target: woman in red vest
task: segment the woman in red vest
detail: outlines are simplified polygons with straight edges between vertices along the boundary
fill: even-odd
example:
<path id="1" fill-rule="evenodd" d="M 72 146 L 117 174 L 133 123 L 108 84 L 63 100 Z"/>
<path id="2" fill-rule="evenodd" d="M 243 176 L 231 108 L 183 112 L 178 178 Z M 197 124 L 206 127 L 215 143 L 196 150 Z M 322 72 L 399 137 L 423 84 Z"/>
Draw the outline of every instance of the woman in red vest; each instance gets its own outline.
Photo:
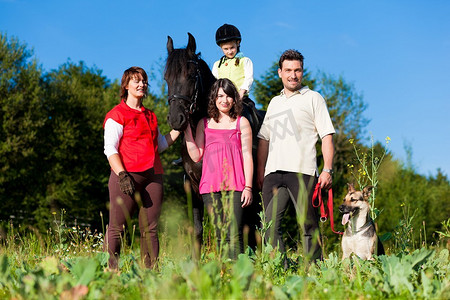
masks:
<path id="1" fill-rule="evenodd" d="M 124 230 L 124 226 L 137 209 L 139 209 L 139 223 L 141 238 L 141 257 L 146 267 L 152 268 L 157 259 L 159 251 L 159 242 L 157 232 L 158 219 L 160 215 L 163 196 L 163 171 L 159 153 L 163 151 L 173 143 L 180 133 L 174 130 L 164 136 L 159 132 L 156 114 L 142 105 L 143 98 L 147 95 L 148 85 L 148 78 L 146 73 L 141 67 L 131 67 L 125 71 L 122 77 L 120 94 L 121 102 L 107 113 L 104 122 L 104 152 L 112 169 L 108 185 L 110 198 L 110 215 L 104 249 L 110 254 L 109 265 L 110 269 L 117 269 L 120 250 L 120 238 Z"/>

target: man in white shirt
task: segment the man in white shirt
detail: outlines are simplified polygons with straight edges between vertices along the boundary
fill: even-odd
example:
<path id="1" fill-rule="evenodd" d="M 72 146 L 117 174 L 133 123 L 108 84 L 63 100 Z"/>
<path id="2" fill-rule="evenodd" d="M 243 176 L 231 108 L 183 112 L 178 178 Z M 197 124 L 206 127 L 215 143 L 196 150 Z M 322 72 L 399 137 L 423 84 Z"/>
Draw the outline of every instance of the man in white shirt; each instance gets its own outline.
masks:
<path id="1" fill-rule="evenodd" d="M 324 100 L 320 94 L 302 85 L 303 73 L 303 55 L 295 50 L 286 50 L 280 58 L 278 73 L 282 81 L 284 88 L 279 95 L 273 98 L 269 104 L 263 124 L 258 134 L 259 139 L 257 172 L 258 184 L 262 185 L 263 198 L 266 222 L 274 221 L 266 236 L 266 241 L 271 240 L 273 246 L 285 254 L 285 248 L 282 239 L 281 222 L 290 200 L 294 201 L 303 232 L 303 248 L 306 259 L 321 259 L 322 255 L 318 222 L 318 214 L 311 203 L 313 191 L 318 181 L 323 189 L 331 189 L 332 177 L 332 168 L 334 152 L 333 135 L 335 131 Z M 321 137 L 324 167 L 319 177 L 316 159 L 316 143 Z M 285 187 L 288 193 L 277 193 L 280 187 Z"/>

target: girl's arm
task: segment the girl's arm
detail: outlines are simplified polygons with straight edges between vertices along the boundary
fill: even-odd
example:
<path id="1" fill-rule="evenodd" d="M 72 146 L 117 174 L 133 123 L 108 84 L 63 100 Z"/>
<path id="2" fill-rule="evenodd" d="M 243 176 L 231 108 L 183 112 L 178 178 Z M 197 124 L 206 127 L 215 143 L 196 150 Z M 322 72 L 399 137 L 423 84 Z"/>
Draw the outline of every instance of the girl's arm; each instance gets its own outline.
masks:
<path id="1" fill-rule="evenodd" d="M 252 200 L 252 194 L 253 172 L 253 168 L 252 145 L 252 130 L 249 121 L 245 117 L 241 117 L 240 126 L 241 136 L 241 140 L 243 157 L 244 171 L 245 183 L 245 187 L 242 193 L 241 200 L 243 208 L 251 204 Z"/>
<path id="2" fill-rule="evenodd" d="M 190 157 L 194 162 L 198 162 L 202 159 L 204 151 L 204 121 L 205 120 L 201 119 L 198 124 L 196 130 L 196 135 L 195 140 L 192 133 L 192 129 L 188 125 L 185 131 L 185 136 L 186 146 Z"/>

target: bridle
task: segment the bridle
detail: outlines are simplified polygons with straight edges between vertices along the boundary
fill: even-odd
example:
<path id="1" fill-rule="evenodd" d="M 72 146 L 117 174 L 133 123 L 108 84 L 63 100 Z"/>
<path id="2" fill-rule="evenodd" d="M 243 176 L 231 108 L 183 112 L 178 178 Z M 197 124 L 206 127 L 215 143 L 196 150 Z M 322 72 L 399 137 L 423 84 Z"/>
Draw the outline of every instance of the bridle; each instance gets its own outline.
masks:
<path id="1" fill-rule="evenodd" d="M 199 91 L 203 91 L 203 86 L 199 65 L 198 59 L 194 60 L 188 60 L 188 63 L 194 63 L 196 68 L 195 73 L 195 79 L 194 94 L 190 97 L 184 95 L 176 94 L 169 95 L 168 99 L 169 105 L 174 101 L 179 100 L 183 100 L 190 104 L 188 105 L 190 106 L 186 106 L 185 111 L 186 114 L 194 114 L 197 108 L 197 103 L 199 92 Z"/>

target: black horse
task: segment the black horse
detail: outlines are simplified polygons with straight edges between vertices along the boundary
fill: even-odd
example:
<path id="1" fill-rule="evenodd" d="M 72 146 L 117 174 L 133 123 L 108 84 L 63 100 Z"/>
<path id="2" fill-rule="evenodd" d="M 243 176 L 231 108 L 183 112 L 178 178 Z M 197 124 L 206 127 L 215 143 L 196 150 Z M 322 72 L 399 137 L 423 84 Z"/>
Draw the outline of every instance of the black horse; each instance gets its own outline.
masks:
<path id="1" fill-rule="evenodd" d="M 216 80 L 208 66 L 200 57 L 196 52 L 196 42 L 194 37 L 188 32 L 189 39 L 187 47 L 179 49 L 174 49 L 172 39 L 169 35 L 167 45 L 168 56 L 166 64 L 164 77 L 168 86 L 168 95 L 169 107 L 168 122 L 173 129 L 183 131 L 190 125 L 195 136 L 197 123 L 207 115 L 207 108 L 209 92 L 211 87 Z M 202 168 L 202 162 L 196 163 L 192 161 L 187 151 L 186 145 L 183 138 L 181 150 L 182 163 L 193 190 L 194 223 L 197 240 L 201 245 L 202 233 L 203 205 L 199 193 L 199 183 L 201 178 Z M 251 124 L 253 135 L 253 155 L 256 166 L 256 146 L 257 142 L 256 135 L 261 125 L 264 116 L 262 112 L 257 111 L 253 102 L 248 98 L 243 101 L 244 106 L 243 116 L 247 118 Z M 245 220 L 250 229 L 249 236 L 249 245 L 256 246 L 254 231 L 259 223 L 257 212 L 259 209 L 259 193 L 256 189 L 255 178 L 254 181 L 254 198 L 253 203 L 247 210 Z"/>

